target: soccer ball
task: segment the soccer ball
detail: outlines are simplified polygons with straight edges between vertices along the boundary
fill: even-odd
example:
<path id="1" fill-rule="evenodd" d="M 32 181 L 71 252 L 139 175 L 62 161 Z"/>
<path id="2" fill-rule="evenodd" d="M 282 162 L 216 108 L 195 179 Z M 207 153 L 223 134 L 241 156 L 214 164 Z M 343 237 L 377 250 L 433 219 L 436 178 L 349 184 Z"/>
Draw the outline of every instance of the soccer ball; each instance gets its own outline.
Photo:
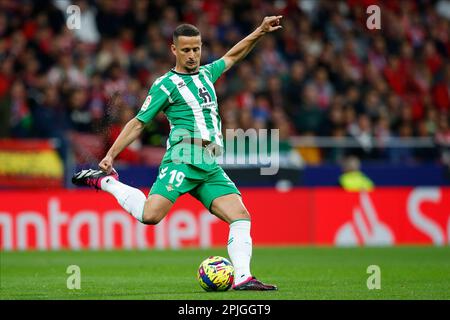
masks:
<path id="1" fill-rule="evenodd" d="M 200 285 L 204 290 L 209 291 L 225 291 L 229 289 L 232 285 L 234 280 L 234 268 L 230 261 L 223 257 L 219 256 L 210 256 L 201 263 L 198 269 L 197 276 Z"/>

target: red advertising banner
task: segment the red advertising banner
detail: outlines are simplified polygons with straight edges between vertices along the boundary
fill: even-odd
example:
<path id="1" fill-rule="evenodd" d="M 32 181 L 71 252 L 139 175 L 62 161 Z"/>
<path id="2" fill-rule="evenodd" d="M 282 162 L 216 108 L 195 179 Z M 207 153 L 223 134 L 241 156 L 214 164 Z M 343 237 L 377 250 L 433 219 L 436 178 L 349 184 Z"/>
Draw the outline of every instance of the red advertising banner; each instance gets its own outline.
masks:
<path id="1" fill-rule="evenodd" d="M 321 244 L 350 245 L 384 245 L 407 244 L 432 244 L 439 245 L 450 244 L 450 189 L 446 188 L 380 188 L 373 192 L 367 193 L 353 193 L 341 192 L 334 189 L 316 189 L 314 193 L 314 243 Z"/>
<path id="2" fill-rule="evenodd" d="M 274 189 L 248 189 L 242 188 L 244 202 L 252 217 L 252 236 L 254 245 L 336 245 L 341 246 L 410 244 L 443 245 L 450 243 L 450 188 L 380 188 L 370 193 L 349 193 L 336 188 L 294 189 L 287 192 L 281 192 Z M 211 214 L 196 200 L 188 195 L 181 197 L 166 218 L 156 226 L 149 226 L 139 223 L 121 208 L 113 197 L 107 193 L 88 190 L 60 190 L 56 191 L 0 191 L 0 250 L 127 249 L 203 247 L 225 246 L 228 235 L 228 225 Z"/>

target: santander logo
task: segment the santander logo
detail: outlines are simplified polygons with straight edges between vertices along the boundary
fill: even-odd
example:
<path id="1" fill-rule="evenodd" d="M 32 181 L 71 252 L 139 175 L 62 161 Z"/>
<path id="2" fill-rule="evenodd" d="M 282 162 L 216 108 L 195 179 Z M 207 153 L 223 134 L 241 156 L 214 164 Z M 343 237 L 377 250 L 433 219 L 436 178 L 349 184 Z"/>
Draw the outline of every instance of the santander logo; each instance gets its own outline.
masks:
<path id="1" fill-rule="evenodd" d="M 353 209 L 353 220 L 340 227 L 336 233 L 335 240 L 335 244 L 339 246 L 370 245 L 393 245 L 395 241 L 394 238 L 394 234 L 386 224 L 379 220 L 377 213 L 368 193 L 362 192 L 360 195 L 360 206 Z"/>
<path id="2" fill-rule="evenodd" d="M 418 230 L 429 237 L 435 245 L 445 245 L 445 237 L 446 239 L 445 231 L 438 223 L 425 215 L 420 209 L 420 205 L 424 202 L 440 203 L 442 195 L 439 188 L 416 188 L 411 193 L 408 200 L 407 205 L 408 216 L 412 225 Z M 450 214 L 447 224 L 447 230 L 448 242 L 450 245 Z M 441 213 L 445 215 L 445 212 Z"/>
<path id="3" fill-rule="evenodd" d="M 158 225 L 153 227 L 153 236 L 149 237 L 147 231 L 149 227 L 133 219 L 124 210 L 116 210 L 98 211 L 91 208 L 87 208 L 71 212 L 61 209 L 61 200 L 57 197 L 49 197 L 46 212 L 36 210 L 20 211 L 14 215 L 6 211 L 0 211 L 0 250 L 31 250 L 30 240 L 35 239 L 35 249 L 42 250 L 55 250 L 68 248 L 76 250 L 81 249 L 112 249 L 117 248 L 132 249 L 159 248 L 157 249 L 171 248 L 176 249 L 182 247 L 185 241 L 195 241 L 199 247 L 212 247 L 212 236 L 211 227 L 220 220 L 205 210 L 198 213 L 188 210 L 180 209 L 175 211 Z M 85 236 L 81 235 L 83 229 L 88 231 Z M 67 239 L 67 243 L 63 245 L 63 239 Z M 121 231 L 117 233 L 117 228 Z"/>
<path id="4" fill-rule="evenodd" d="M 389 216 L 398 215 L 401 222 L 394 231 L 391 226 L 381 221 L 380 216 L 386 217 L 387 212 L 377 211 L 383 213 L 383 215 L 378 214 L 373 202 L 368 193 L 360 193 L 359 200 L 359 204 L 353 208 L 351 221 L 346 222 L 337 229 L 334 238 L 334 244 L 341 246 L 372 245 L 394 245 L 400 241 L 395 236 L 407 231 L 400 231 L 399 226 L 404 230 L 408 225 L 409 230 L 415 230 L 416 234 L 414 238 L 423 240 L 410 240 L 410 243 L 419 243 L 423 242 L 424 236 L 429 239 L 430 243 L 440 246 L 450 244 L 450 217 L 448 207 L 444 210 L 442 203 L 449 200 L 444 199 L 443 191 L 439 188 L 427 187 L 419 187 L 412 189 L 405 200 L 405 214 L 396 211 L 388 212 Z M 446 226 L 441 223 L 445 221 Z M 384 208 L 386 211 L 386 204 Z"/>

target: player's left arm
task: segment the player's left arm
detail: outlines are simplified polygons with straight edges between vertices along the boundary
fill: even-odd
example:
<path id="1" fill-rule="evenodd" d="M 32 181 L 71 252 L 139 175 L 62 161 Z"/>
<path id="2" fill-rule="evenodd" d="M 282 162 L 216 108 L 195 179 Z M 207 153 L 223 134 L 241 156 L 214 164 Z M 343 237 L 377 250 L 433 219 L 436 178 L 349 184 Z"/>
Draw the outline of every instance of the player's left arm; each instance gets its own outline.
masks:
<path id="1" fill-rule="evenodd" d="M 269 16 L 264 18 L 260 26 L 256 28 L 253 32 L 246 37 L 240 41 L 227 52 L 223 57 L 225 64 L 225 72 L 229 69 L 236 63 L 244 58 L 254 47 L 259 39 L 267 33 L 275 31 L 282 28 L 280 24 L 280 20 L 283 16 Z"/>

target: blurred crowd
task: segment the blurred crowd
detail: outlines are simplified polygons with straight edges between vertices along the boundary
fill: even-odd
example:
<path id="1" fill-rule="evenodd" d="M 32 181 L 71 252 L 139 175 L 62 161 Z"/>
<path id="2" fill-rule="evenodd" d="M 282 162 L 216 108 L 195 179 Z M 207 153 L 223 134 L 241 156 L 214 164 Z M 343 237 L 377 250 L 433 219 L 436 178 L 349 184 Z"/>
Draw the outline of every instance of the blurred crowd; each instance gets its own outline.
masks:
<path id="1" fill-rule="evenodd" d="M 254 0 L 191 0 L 185 1 L 147 0 L 54 0 L 40 1 L 0 0 L 0 137 L 31 137 L 56 138 L 67 144 L 67 133 L 74 132 L 94 134 L 103 137 L 105 149 L 109 147 L 125 124 L 139 109 L 153 81 L 174 66 L 174 58 L 169 50 L 174 28 L 182 22 L 195 24 L 202 33 L 202 64 L 209 63 L 219 58 L 230 48 L 259 25 L 265 15 L 283 14 L 282 30 L 264 37 L 247 58 L 221 77 L 216 85 L 224 128 L 278 128 L 282 139 L 297 136 L 353 137 L 361 146 L 357 154 L 360 158 L 399 161 L 441 161 L 450 144 L 450 41 L 450 2 L 443 0 L 377 0 L 280 0 L 276 1 Z M 137 151 L 142 146 L 164 146 L 170 127 L 161 113 L 146 129 L 142 137 L 121 156 L 125 161 L 138 162 Z M 393 154 L 383 147 L 392 137 L 431 137 L 439 148 L 417 149 L 400 148 Z M 376 3 L 381 9 L 381 30 L 368 30 L 366 7 Z M 72 12 L 66 10 L 71 4 L 78 5 L 81 15 L 80 28 L 71 30 L 66 23 Z M 331 149 L 324 151 L 324 159 L 333 161 L 343 155 Z"/>

